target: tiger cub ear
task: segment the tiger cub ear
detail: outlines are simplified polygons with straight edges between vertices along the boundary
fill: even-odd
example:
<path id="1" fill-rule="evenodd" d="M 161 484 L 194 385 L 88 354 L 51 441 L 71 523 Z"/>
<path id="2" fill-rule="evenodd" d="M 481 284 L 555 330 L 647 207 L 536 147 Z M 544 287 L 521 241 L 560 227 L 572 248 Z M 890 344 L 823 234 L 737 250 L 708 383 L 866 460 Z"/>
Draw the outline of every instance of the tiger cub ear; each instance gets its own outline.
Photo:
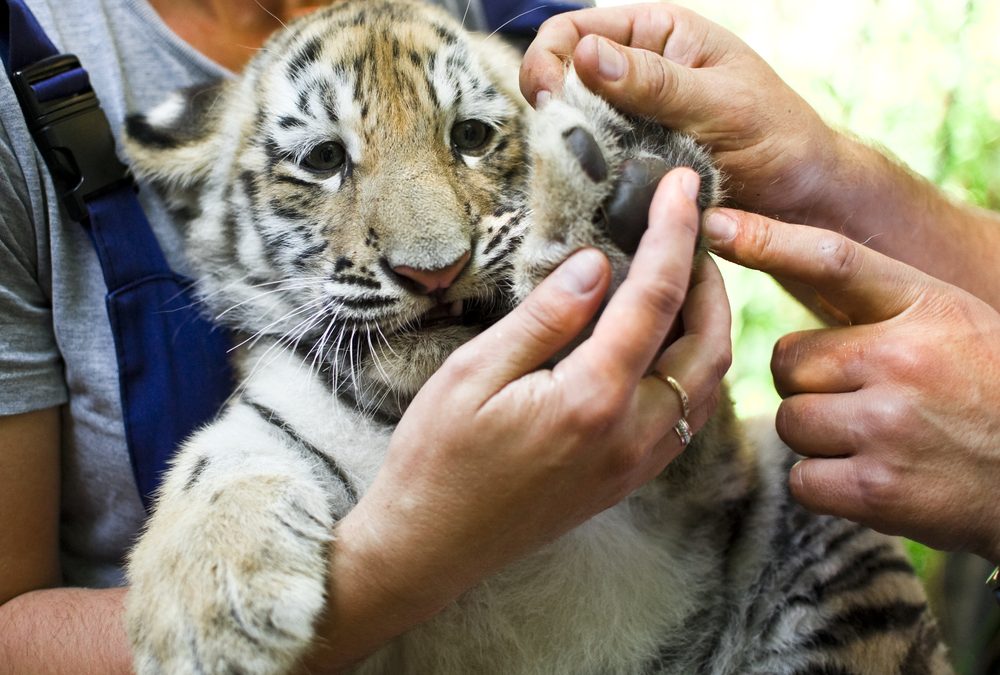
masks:
<path id="1" fill-rule="evenodd" d="M 224 81 L 219 80 L 175 92 L 164 101 L 149 111 L 131 115 L 126 118 L 125 148 L 132 167 L 136 174 L 169 193 L 176 191 L 189 191 L 202 181 L 218 156 L 214 149 L 218 139 L 217 133 L 221 116 L 218 111 L 224 107 L 218 104 L 229 88 Z"/>

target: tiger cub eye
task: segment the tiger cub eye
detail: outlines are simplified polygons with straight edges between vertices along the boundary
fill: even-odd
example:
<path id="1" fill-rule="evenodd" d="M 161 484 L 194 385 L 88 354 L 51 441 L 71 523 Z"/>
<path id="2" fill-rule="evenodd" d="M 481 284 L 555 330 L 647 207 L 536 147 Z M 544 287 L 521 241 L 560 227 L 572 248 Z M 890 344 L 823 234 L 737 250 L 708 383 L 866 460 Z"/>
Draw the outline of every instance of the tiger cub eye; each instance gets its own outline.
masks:
<path id="1" fill-rule="evenodd" d="M 301 163 L 304 168 L 315 173 L 332 173 L 338 171 L 346 161 L 346 151 L 342 144 L 332 141 L 326 141 L 315 146 L 303 159 Z"/>
<path id="2" fill-rule="evenodd" d="M 471 119 L 456 123 L 451 130 L 451 141 L 454 148 L 464 154 L 481 154 L 492 137 L 494 132 L 493 128 L 479 120 Z"/>

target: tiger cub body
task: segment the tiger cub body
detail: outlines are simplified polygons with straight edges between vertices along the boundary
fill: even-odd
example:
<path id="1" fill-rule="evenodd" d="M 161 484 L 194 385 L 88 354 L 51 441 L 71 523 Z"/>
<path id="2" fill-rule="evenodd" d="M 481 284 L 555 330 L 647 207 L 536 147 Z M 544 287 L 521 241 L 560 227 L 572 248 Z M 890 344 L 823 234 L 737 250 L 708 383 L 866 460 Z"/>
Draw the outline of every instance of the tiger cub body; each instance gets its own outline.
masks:
<path id="1" fill-rule="evenodd" d="M 717 200 L 718 177 L 706 153 L 686 137 L 621 116 L 583 88 L 570 70 L 562 96 L 535 113 L 516 92 L 517 57 L 494 41 L 466 34 L 444 13 L 409 0 L 338 3 L 297 22 L 274 37 L 238 80 L 177 96 L 129 124 L 129 153 L 139 174 L 155 184 L 186 227 L 190 256 L 205 305 L 240 336 L 236 362 L 244 381 L 226 410 L 182 447 L 165 480 L 147 528 L 130 557 L 126 619 L 138 673 L 288 673 L 307 650 L 323 606 L 333 529 L 374 480 L 398 417 L 421 385 L 454 349 L 496 320 L 574 249 L 590 245 L 606 252 L 620 281 L 632 252 L 600 214 L 621 184 L 625 163 L 646 158 L 696 168 L 702 176 L 702 206 Z M 808 514 L 790 500 L 785 481 L 793 456 L 776 441 L 750 444 L 725 403 L 683 454 L 654 482 L 537 552 L 484 581 L 437 616 L 389 643 L 355 668 L 357 673 L 862 673 L 949 673 L 924 596 L 897 543 L 849 522 Z"/>

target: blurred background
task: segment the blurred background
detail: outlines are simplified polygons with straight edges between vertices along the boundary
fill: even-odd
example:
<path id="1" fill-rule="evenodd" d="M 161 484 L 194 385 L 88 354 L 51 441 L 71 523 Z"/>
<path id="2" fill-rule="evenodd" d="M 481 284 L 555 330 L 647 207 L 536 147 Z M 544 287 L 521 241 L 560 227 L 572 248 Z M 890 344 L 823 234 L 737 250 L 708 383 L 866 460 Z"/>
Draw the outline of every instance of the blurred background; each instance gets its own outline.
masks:
<path id="1" fill-rule="evenodd" d="M 943 188 L 955 198 L 1000 211 L 1000 3 L 995 0 L 844 0 L 816 3 L 793 0 L 679 0 L 683 4 L 736 33 L 756 51 L 831 124 L 876 144 Z M 813 319 L 765 275 L 729 266 L 724 269 L 734 314 L 734 363 L 729 379 L 739 415 L 746 417 L 773 413 L 779 401 L 773 389 L 768 368 L 772 346 L 780 335 L 816 325 Z M 1000 612 L 990 602 L 984 589 L 985 564 L 971 557 L 947 557 L 911 542 L 908 546 L 914 565 L 927 583 L 950 641 L 957 670 L 962 674 L 1000 673 Z M 617 0 L 597 0 L 600 5 L 626 4 Z"/>

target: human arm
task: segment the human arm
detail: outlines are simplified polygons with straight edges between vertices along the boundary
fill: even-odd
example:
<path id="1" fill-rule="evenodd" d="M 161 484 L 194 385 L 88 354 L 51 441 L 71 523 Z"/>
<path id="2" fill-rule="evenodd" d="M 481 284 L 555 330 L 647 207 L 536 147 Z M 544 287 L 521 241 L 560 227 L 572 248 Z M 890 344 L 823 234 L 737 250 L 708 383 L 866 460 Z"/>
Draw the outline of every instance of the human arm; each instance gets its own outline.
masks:
<path id="1" fill-rule="evenodd" d="M 996 250 L 1000 250 L 1000 216 L 952 202 L 934 186 L 872 147 L 829 127 L 754 51 L 726 30 L 688 10 L 664 2 L 624 7 L 586 10 L 558 16 L 545 23 L 525 56 L 521 77 L 522 92 L 534 102 L 538 91 L 554 91 L 560 86 L 564 57 L 571 56 L 582 81 L 618 107 L 693 134 L 711 149 L 722 170 L 730 177 L 728 190 L 732 205 L 788 221 L 834 230 L 981 297 L 995 307 L 1000 307 L 1000 279 L 993 273 Z"/>
<path id="2" fill-rule="evenodd" d="M 806 458 L 792 469 L 789 483 L 795 498 L 811 509 L 856 520 L 886 533 L 903 535 L 941 549 L 972 551 L 996 563 L 1000 560 L 1000 501 L 995 497 L 1000 480 L 1000 314 L 991 306 L 966 292 L 873 251 L 838 234 L 782 223 L 739 211 L 721 210 L 708 213 L 704 230 L 712 249 L 731 261 L 810 286 L 830 313 L 844 318 L 841 326 L 786 335 L 776 346 L 771 364 L 776 386 L 783 399 L 776 420 L 779 436 Z"/>
<path id="3" fill-rule="evenodd" d="M 130 672 L 130 660 L 120 619 L 121 602 L 124 592 L 120 589 L 102 590 L 57 588 L 61 582 L 58 545 L 59 471 L 59 409 L 54 407 L 33 412 L 0 417 L 0 511 L 3 521 L 0 531 L 0 673 L 54 673 L 105 674 Z"/>

